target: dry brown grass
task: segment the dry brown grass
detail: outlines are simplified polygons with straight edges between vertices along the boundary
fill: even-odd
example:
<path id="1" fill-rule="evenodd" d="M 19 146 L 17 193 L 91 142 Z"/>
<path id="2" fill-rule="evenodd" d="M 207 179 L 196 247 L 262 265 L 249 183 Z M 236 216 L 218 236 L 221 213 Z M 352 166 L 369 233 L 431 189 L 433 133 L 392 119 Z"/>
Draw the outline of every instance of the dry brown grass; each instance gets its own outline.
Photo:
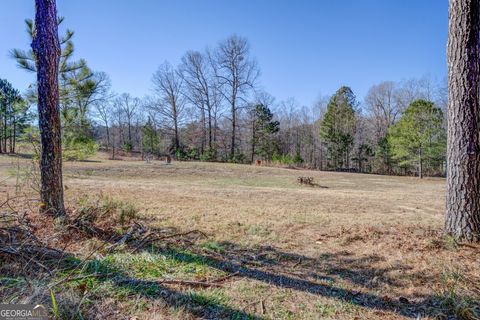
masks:
<path id="1" fill-rule="evenodd" d="M 91 162 L 65 163 L 66 199 L 76 199 L 80 194 L 95 195 L 101 193 L 136 204 L 145 223 L 154 228 L 172 229 L 178 232 L 197 229 L 208 235 L 208 239 L 198 239 L 181 247 L 192 254 L 173 255 L 175 259 L 186 264 L 199 257 L 206 269 L 224 274 L 237 272 L 236 281 L 229 282 L 219 289 L 203 289 L 192 292 L 182 288 L 175 290 L 176 304 L 164 303 L 161 297 L 147 299 L 144 308 L 133 308 L 126 302 L 119 301 L 118 311 L 143 318 L 154 318 L 153 309 L 160 314 L 159 319 L 208 318 L 220 317 L 290 319 L 400 319 L 420 316 L 424 319 L 455 317 L 473 320 L 479 311 L 469 299 L 480 298 L 480 247 L 458 245 L 440 234 L 443 222 L 445 181 L 439 178 L 418 179 L 410 177 L 394 177 L 360 174 L 310 171 L 228 164 L 180 162 L 167 165 L 157 162 L 107 160 L 107 156 L 101 155 Z M 0 156 L 0 178 L 15 171 L 17 159 Z M 12 195 L 17 178 L 11 177 L 0 186 L 0 198 L 8 192 Z M 317 186 L 303 186 L 297 183 L 298 176 L 312 176 Z M 179 302 L 186 297 L 196 305 L 193 309 Z M 197 312 L 195 308 L 211 310 Z M 20 160 L 23 166 L 29 160 Z M 215 306 L 223 306 L 215 312 Z"/>

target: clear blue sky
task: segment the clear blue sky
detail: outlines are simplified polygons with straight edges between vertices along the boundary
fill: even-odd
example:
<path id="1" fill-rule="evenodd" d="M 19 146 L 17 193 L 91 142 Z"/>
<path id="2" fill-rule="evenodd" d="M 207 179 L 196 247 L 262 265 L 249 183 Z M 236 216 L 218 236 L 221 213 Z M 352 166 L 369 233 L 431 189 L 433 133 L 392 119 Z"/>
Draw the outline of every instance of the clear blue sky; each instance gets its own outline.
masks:
<path id="1" fill-rule="evenodd" d="M 261 80 L 262 87 L 279 100 L 294 96 L 303 105 L 310 105 L 321 95 L 330 95 L 342 84 L 350 86 L 361 100 L 370 86 L 384 80 L 399 80 L 427 75 L 441 79 L 447 74 L 445 53 L 447 34 L 448 0 L 269 0 L 177 0 L 171 1 L 149 0 L 122 1 L 116 0 L 57 0 L 59 13 L 66 18 L 64 25 L 75 31 L 76 57 L 85 58 L 94 70 L 108 72 L 116 92 L 128 92 L 140 98 L 150 92 L 152 74 L 160 63 L 167 59 L 175 65 L 186 50 L 206 48 L 234 33 L 247 37 L 251 44 L 252 55 L 257 59 L 262 71 Z M 33 75 L 18 69 L 8 55 L 11 48 L 27 48 L 29 44 L 23 20 L 34 16 L 34 0 L 0 0 L 0 77 L 7 79 L 22 91 L 33 79 Z"/>

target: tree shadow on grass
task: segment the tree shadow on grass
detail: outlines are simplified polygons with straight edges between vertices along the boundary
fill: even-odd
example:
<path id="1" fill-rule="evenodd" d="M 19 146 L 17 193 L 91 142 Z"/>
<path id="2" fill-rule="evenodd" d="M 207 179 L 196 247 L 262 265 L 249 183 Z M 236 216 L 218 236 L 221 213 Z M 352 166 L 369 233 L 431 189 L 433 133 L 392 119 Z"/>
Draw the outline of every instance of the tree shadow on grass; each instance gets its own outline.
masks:
<path id="1" fill-rule="evenodd" d="M 392 295 L 388 288 L 392 287 L 401 289 L 403 285 L 401 279 L 393 274 L 408 274 L 412 278 L 421 279 L 423 283 L 438 281 L 433 276 L 414 271 L 412 267 L 402 263 L 381 267 L 374 265 L 384 261 L 383 257 L 376 254 L 358 257 L 347 251 L 321 254 L 317 259 L 300 254 L 285 252 L 271 246 L 246 247 L 230 242 L 211 243 L 199 241 L 198 233 L 184 233 L 185 237 L 171 241 L 160 241 L 147 244 L 135 241 L 125 243 L 126 249 L 135 252 L 143 251 L 159 255 L 165 258 L 184 263 L 200 263 L 216 270 L 238 277 L 259 281 L 276 287 L 309 293 L 324 297 L 331 298 L 367 309 L 382 312 L 386 312 L 413 318 L 420 316 L 442 317 L 446 315 L 455 316 L 454 309 L 446 305 L 444 297 L 433 295 L 418 295 L 406 298 Z M 173 239 L 169 237 L 183 234 L 174 228 L 153 230 L 152 233 L 162 233 L 161 239 Z M 356 285 L 356 289 L 345 289 L 345 282 L 349 288 Z M 459 301 L 471 298 L 458 296 Z M 339 278 L 343 283 L 336 283 Z"/>
<path id="2" fill-rule="evenodd" d="M 161 301 L 163 306 L 172 308 L 199 319 L 244 319 L 261 320 L 265 318 L 228 306 L 226 302 L 214 295 L 210 295 L 204 291 L 180 291 L 171 286 L 164 285 L 159 281 L 152 281 L 131 277 L 122 270 L 111 265 L 104 260 L 90 259 L 83 267 L 76 269 L 82 261 L 65 252 L 54 259 L 47 257 L 36 259 L 47 269 L 62 271 L 56 275 L 60 282 L 52 287 L 61 315 L 68 319 L 99 318 L 131 319 L 128 314 L 122 315 L 111 308 L 101 308 L 100 303 L 87 307 L 86 313 L 80 311 L 79 305 L 83 299 L 77 295 L 76 299 L 64 294 L 67 288 L 74 288 L 74 290 L 87 292 L 87 285 L 95 293 L 88 299 L 98 301 L 119 294 L 125 297 L 136 295 L 149 301 L 156 302 Z M 12 303 L 5 298 L 14 296 L 19 293 L 18 286 L 22 287 L 23 292 L 22 303 L 42 303 L 46 305 L 52 304 L 49 289 L 53 281 L 42 269 L 19 269 L 20 266 L 3 264 L 1 269 L 2 273 L 0 278 L 1 298 L 2 303 Z M 106 287 L 98 292 L 98 286 L 111 286 L 110 293 Z M 152 317 L 156 316 L 152 312 Z"/>
<path id="3" fill-rule="evenodd" d="M 107 283 L 111 283 L 116 289 L 121 289 L 124 294 L 131 295 L 137 295 L 150 301 L 156 301 L 161 300 L 165 306 L 184 312 L 199 319 L 242 319 L 261 320 L 265 318 L 248 313 L 244 311 L 236 309 L 228 305 L 226 301 L 214 294 L 210 294 L 206 291 L 195 291 L 191 290 L 185 291 L 178 290 L 171 286 L 162 285 L 161 281 L 157 281 L 134 278 L 130 277 L 118 269 L 113 269 L 108 265 L 101 261 L 95 261 L 95 267 L 83 270 L 83 273 L 88 274 L 92 272 L 103 271 L 109 276 L 97 278 L 98 284 Z"/>
<path id="4" fill-rule="evenodd" d="M 453 316 L 453 310 L 447 307 L 443 298 L 436 295 L 418 295 L 414 298 L 396 297 L 390 297 L 388 291 L 379 295 L 370 292 L 377 292 L 385 286 L 402 288 L 401 280 L 389 273 L 403 273 L 410 272 L 411 277 L 421 278 L 423 282 L 438 280 L 431 276 L 421 273 L 413 272 L 413 267 L 403 264 L 397 264 L 382 268 L 371 266 L 375 263 L 383 261 L 383 257 L 376 255 L 357 257 L 348 252 L 342 252 L 323 254 L 317 259 L 293 253 L 287 253 L 270 246 L 265 246 L 257 248 L 245 248 L 229 242 L 222 242 L 218 250 L 206 250 L 200 246 L 190 246 L 178 248 L 172 246 L 162 247 L 150 246 L 147 250 L 178 261 L 189 263 L 200 260 L 208 266 L 236 276 L 263 282 L 277 287 L 299 291 L 335 299 L 368 309 L 391 313 L 412 318 L 423 316 L 441 317 L 447 315 Z M 359 291 L 346 289 L 341 285 L 335 285 L 337 277 L 352 285 L 362 286 Z"/>
<path id="5" fill-rule="evenodd" d="M 122 252 L 131 252 L 133 256 L 146 252 L 177 262 L 187 264 L 201 264 L 230 275 L 258 281 L 281 288 L 308 293 L 341 301 L 367 309 L 395 314 L 407 317 L 448 315 L 453 316 L 452 309 L 445 309 L 441 298 L 433 295 L 401 300 L 378 293 L 384 286 L 402 288 L 402 282 L 390 274 L 409 272 L 411 277 L 421 277 L 425 281 L 433 281 L 428 275 L 414 273 L 411 267 L 400 263 L 381 268 L 374 265 L 383 261 L 383 257 L 376 255 L 358 257 L 347 251 L 321 254 L 317 259 L 294 253 L 285 252 L 271 246 L 245 247 L 229 242 L 214 243 L 200 242 L 198 236 L 188 233 L 178 239 L 172 236 L 183 233 L 171 228 L 166 230 L 152 230 L 153 233 L 161 234 L 159 241 L 147 243 L 137 240 L 128 241 L 118 248 Z M 206 291 L 185 291 L 160 282 L 128 276 L 128 272 L 111 266 L 103 259 L 88 260 L 88 268 L 81 268 L 81 275 L 102 274 L 106 275 L 94 278 L 100 284 L 110 284 L 115 288 L 132 295 L 138 295 L 150 301 L 161 301 L 167 306 L 181 309 L 195 318 L 210 319 L 228 318 L 233 319 L 262 319 L 262 317 L 239 310 L 228 305 L 225 301 L 205 294 Z M 44 267 L 69 272 L 78 264 L 78 260 L 66 252 L 62 259 L 37 259 Z M 107 242 L 116 243 L 123 235 L 98 232 L 98 237 Z M 337 284 L 337 279 L 341 279 L 348 286 L 358 286 L 359 290 L 348 289 L 343 285 Z M 34 274 L 25 274 L 29 282 L 40 279 Z"/>

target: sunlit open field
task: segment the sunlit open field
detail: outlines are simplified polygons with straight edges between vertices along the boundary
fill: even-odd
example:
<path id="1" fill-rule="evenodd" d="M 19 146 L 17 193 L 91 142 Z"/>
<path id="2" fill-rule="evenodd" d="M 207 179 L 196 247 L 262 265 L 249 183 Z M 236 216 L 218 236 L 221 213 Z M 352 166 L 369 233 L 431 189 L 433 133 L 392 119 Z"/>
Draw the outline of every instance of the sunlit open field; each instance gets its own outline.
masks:
<path id="1" fill-rule="evenodd" d="M 137 279 L 148 281 L 167 277 L 204 281 L 218 277 L 228 277 L 219 285 L 199 288 L 168 284 L 141 290 L 122 289 L 121 295 L 109 281 L 93 280 L 88 290 L 90 304 L 102 312 L 113 312 L 108 317 L 121 319 L 136 316 L 140 319 L 186 319 L 191 318 L 214 319 L 374 319 L 433 318 L 465 311 L 449 304 L 448 295 L 453 294 L 463 299 L 472 299 L 479 289 L 475 284 L 469 292 L 464 291 L 463 281 L 479 284 L 480 258 L 478 248 L 457 245 L 440 234 L 443 222 L 445 182 L 442 178 L 419 179 L 415 178 L 314 171 L 229 164 L 190 162 L 173 162 L 170 166 L 156 160 L 151 163 L 129 159 L 112 161 L 101 155 L 86 162 L 65 163 L 64 174 L 67 203 L 73 208 L 81 197 L 95 198 L 101 194 L 133 204 L 138 208 L 140 221 L 151 228 L 175 235 L 194 231 L 162 250 L 147 249 L 100 254 L 95 258 Z M 0 187 L 0 198 L 15 194 L 15 185 L 21 183 L 20 172 L 31 160 L 0 156 L 0 181 L 6 179 Z M 299 185 L 296 179 L 301 176 L 312 176 L 316 186 Z"/>

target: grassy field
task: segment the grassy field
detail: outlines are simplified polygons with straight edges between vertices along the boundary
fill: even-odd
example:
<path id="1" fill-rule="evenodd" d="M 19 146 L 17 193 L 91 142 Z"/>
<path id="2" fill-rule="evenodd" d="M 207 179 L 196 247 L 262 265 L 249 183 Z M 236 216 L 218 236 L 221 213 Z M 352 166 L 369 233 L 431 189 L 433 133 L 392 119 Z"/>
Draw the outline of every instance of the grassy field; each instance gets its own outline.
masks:
<path id="1" fill-rule="evenodd" d="M 164 243 L 133 249 L 126 244 L 115 250 L 104 250 L 89 257 L 87 253 L 99 240 L 93 238 L 80 240 L 68 249 L 75 258 L 87 256 L 89 261 L 79 274 L 102 271 L 113 276 L 82 279 L 66 282 L 57 289 L 59 307 L 75 306 L 75 316 L 122 319 L 355 319 L 456 318 L 475 319 L 479 311 L 475 300 L 480 297 L 480 251 L 478 247 L 460 245 L 441 235 L 444 210 L 445 180 L 438 178 L 395 177 L 361 174 L 311 171 L 242 165 L 192 162 L 152 163 L 129 159 L 112 161 L 101 155 L 89 161 L 66 163 L 64 169 L 66 199 L 72 212 L 86 206 L 115 200 L 124 207 L 136 206 L 139 221 L 162 236 Z M 21 174 L 29 165 L 29 159 L 2 156 L 0 162 L 0 197 L 13 196 L 22 180 Z M 31 294 L 20 277 L 0 280 L 3 301 L 20 300 Z M 297 183 L 298 176 L 313 176 L 316 186 L 304 186 Z M 187 285 L 164 279 L 213 283 L 209 286 Z M 43 285 L 42 280 L 30 280 L 37 288 Z M 115 281 L 127 277 L 130 281 Z"/>

